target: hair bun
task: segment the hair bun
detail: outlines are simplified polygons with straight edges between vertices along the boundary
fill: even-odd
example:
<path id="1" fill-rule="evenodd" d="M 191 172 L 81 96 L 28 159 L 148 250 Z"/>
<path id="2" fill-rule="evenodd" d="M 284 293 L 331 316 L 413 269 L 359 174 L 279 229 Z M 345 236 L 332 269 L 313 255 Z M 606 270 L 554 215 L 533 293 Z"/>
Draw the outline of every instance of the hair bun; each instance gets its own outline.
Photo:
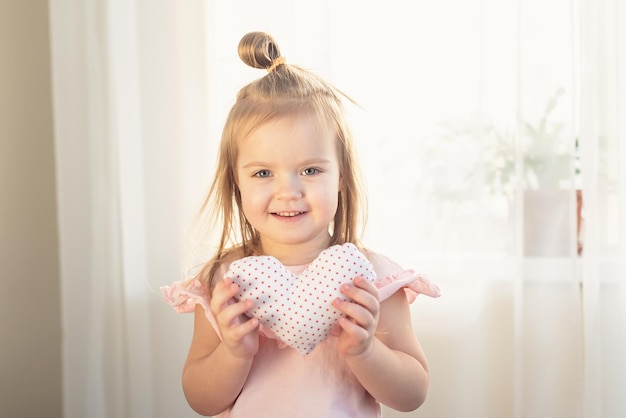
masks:
<path id="1" fill-rule="evenodd" d="M 272 70 L 280 63 L 284 62 L 277 44 L 270 34 L 262 32 L 250 32 L 242 37 L 239 43 L 238 50 L 239 56 L 244 63 L 254 68 Z M 276 60 L 282 57 L 282 62 Z"/>

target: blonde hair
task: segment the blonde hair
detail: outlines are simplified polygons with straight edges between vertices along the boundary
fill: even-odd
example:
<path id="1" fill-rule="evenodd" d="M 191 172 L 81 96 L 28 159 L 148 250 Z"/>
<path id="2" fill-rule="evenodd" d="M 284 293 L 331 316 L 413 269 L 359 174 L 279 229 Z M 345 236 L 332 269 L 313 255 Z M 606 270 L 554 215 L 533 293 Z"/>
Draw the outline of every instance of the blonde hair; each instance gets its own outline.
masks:
<path id="1" fill-rule="evenodd" d="M 199 278 L 213 288 L 212 279 L 221 263 L 229 256 L 236 255 L 240 257 L 259 254 L 261 250 L 259 234 L 247 220 L 242 209 L 240 192 L 237 186 L 236 164 L 238 153 L 238 144 L 260 125 L 275 118 L 312 112 L 320 123 L 331 128 L 336 134 L 339 164 L 342 186 L 339 194 L 337 211 L 332 224 L 330 245 L 350 243 L 360 246 L 360 232 L 365 223 L 365 203 L 363 199 L 360 175 L 352 136 L 346 121 L 341 97 L 348 97 L 318 76 L 297 66 L 288 64 L 280 52 L 278 45 L 270 35 L 262 32 L 250 32 L 242 38 L 238 47 L 239 55 L 243 62 L 252 67 L 267 70 L 268 74 L 244 86 L 239 92 L 226 120 L 221 139 L 216 172 L 209 190 L 198 215 L 211 213 L 209 225 L 221 224 L 222 228 L 216 252 L 200 273 Z"/>

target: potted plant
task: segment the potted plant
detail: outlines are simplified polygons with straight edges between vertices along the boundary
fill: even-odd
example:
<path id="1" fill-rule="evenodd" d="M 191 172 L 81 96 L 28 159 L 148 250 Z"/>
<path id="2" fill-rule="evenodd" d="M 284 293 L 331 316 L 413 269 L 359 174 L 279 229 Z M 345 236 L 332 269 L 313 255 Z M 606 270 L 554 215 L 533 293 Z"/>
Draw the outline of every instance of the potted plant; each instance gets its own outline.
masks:
<path id="1" fill-rule="evenodd" d="M 580 175 L 577 158 L 573 150 L 578 150 L 577 139 L 575 148 L 563 135 L 563 124 L 553 121 L 552 115 L 564 93 L 560 87 L 548 101 L 540 118 L 536 123 L 528 122 L 524 123 L 517 139 L 514 133 L 501 128 L 481 117 L 476 117 L 468 122 L 450 126 L 438 137 L 431 150 L 430 161 L 457 159 L 454 167 L 458 174 L 454 182 L 456 189 L 474 188 L 481 184 L 490 194 L 505 196 L 512 211 L 516 208 L 515 201 L 518 191 L 522 192 L 524 219 L 524 253 L 528 256 L 567 256 L 570 251 L 571 232 L 569 215 L 572 184 L 575 175 Z M 577 213 L 580 225 L 582 198 L 577 190 Z M 439 192 L 446 194 L 446 186 L 438 184 Z M 442 152 L 446 153 L 445 158 L 438 158 Z M 471 154 L 468 149 L 480 150 Z"/>

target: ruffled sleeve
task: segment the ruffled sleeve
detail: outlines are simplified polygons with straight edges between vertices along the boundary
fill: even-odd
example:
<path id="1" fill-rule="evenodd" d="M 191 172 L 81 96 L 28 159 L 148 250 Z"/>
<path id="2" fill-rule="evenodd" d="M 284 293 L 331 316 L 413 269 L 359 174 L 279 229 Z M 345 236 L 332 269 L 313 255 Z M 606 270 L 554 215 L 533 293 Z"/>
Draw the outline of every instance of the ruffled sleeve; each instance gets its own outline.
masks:
<path id="1" fill-rule="evenodd" d="M 215 318 L 210 309 L 207 287 L 201 283 L 198 279 L 191 278 L 186 280 L 173 282 L 171 286 L 164 286 L 160 287 L 161 295 L 164 301 L 170 305 L 174 310 L 180 313 L 191 313 L 195 311 L 196 305 L 200 305 L 203 309 L 208 320 L 221 339 L 221 335 Z"/>
<path id="2" fill-rule="evenodd" d="M 375 283 L 379 290 L 380 301 L 383 301 L 395 293 L 399 289 L 404 288 L 409 303 L 413 302 L 420 293 L 437 299 L 441 294 L 439 288 L 425 276 L 410 270 L 405 270 L 397 274 L 392 274 L 387 276 L 380 280 L 377 280 Z"/>
<path id="3" fill-rule="evenodd" d="M 186 280 L 173 282 L 171 286 L 164 286 L 160 287 L 161 295 L 164 301 L 170 305 L 173 309 L 179 313 L 189 313 L 194 312 L 196 304 L 200 304 L 206 311 L 209 308 L 208 293 L 205 286 L 202 286 L 199 280 L 193 278 Z"/>
<path id="4" fill-rule="evenodd" d="M 397 291 L 403 288 L 409 303 L 413 302 L 420 293 L 437 299 L 441 294 L 440 289 L 424 275 L 411 270 L 406 270 L 386 257 L 374 252 L 368 251 L 367 256 L 374 267 L 377 277 L 375 284 L 379 291 L 380 302 L 387 299 Z"/>

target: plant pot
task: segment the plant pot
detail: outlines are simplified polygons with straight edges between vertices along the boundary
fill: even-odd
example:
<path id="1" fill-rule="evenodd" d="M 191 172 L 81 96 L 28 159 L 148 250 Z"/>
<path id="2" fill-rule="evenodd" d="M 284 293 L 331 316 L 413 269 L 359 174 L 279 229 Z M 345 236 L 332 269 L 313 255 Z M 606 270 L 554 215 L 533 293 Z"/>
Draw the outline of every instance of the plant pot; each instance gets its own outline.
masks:
<path id="1" fill-rule="evenodd" d="M 573 196 L 571 190 L 550 189 L 524 190 L 524 226 L 523 230 L 524 246 L 524 255 L 528 257 L 567 257 L 571 255 L 572 248 L 572 242 L 576 242 L 577 253 L 580 254 L 582 250 L 581 232 L 582 222 L 582 195 L 580 191 L 576 191 L 576 223 L 574 223 L 570 211 L 573 207 L 572 202 Z"/>

